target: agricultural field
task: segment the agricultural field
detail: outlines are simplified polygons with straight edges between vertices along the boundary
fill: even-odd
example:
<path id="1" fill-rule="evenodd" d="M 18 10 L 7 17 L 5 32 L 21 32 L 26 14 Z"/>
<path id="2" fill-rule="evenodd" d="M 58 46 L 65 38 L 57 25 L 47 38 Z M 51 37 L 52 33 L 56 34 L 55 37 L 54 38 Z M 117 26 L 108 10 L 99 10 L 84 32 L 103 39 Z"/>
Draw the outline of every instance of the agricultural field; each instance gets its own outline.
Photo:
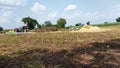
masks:
<path id="1" fill-rule="evenodd" d="M 10 34 L 0 35 L 0 68 L 119 68 L 120 66 L 120 28 L 119 26 L 113 27 L 111 26 L 107 27 L 107 26 L 103 28 L 109 28 L 113 31 L 99 32 L 81 32 L 83 33 L 77 32 L 39 32 L 30 34 Z"/>

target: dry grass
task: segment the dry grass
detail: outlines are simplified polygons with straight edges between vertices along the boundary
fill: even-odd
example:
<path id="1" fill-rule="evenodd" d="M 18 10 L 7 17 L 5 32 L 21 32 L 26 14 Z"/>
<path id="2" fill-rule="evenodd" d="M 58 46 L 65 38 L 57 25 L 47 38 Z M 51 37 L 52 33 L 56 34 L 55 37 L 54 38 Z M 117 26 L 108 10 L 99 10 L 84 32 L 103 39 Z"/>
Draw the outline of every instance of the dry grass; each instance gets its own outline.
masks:
<path id="1" fill-rule="evenodd" d="M 120 46 L 120 31 L 109 31 L 111 32 L 89 33 L 80 33 L 62 32 L 43 32 L 31 34 L 27 34 L 9 35 L 0 35 L 0 64 L 1 62 L 0 67 L 7 67 L 11 66 L 13 68 L 15 68 L 12 66 L 17 66 L 20 67 L 20 66 L 28 68 L 35 67 L 36 65 L 40 67 L 51 67 L 49 68 L 57 67 L 55 68 L 60 67 L 64 68 L 69 67 L 75 68 L 79 67 L 83 67 L 91 66 L 91 68 L 95 66 L 98 67 L 103 66 L 103 65 L 107 67 L 111 65 L 104 64 L 105 61 L 107 64 L 106 58 L 107 54 L 102 54 L 103 51 L 107 51 L 109 49 L 105 46 L 109 45 L 110 46 L 109 50 L 118 50 L 117 53 L 119 53 Z M 116 62 L 116 59 L 114 65 L 111 66 L 119 66 L 119 63 Z M 115 58 L 120 57 L 119 55 L 117 56 L 111 55 L 109 56 L 114 56 Z M 103 58 L 99 59 L 99 58 L 103 56 Z M 92 59 L 88 59 L 88 57 L 90 58 Z M 9 59 L 9 63 L 8 61 Z M 99 64 L 98 62 L 99 60 Z"/>
<path id="2" fill-rule="evenodd" d="M 111 31 L 111 29 L 106 28 L 102 28 L 95 26 L 86 25 L 84 26 L 79 30 L 73 31 L 71 32 L 102 32 Z"/>

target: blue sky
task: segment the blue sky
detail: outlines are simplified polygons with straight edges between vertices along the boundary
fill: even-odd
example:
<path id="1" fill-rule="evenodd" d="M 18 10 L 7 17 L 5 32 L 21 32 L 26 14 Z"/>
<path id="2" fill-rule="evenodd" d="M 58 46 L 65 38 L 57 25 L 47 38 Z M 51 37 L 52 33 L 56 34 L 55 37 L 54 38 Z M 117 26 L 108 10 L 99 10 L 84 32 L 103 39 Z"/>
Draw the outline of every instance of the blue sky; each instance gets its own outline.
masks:
<path id="1" fill-rule="evenodd" d="M 6 29 L 19 27 L 24 25 L 22 21 L 21 23 L 21 19 L 24 17 L 26 17 L 30 16 L 32 18 L 37 19 L 37 21 L 41 24 L 45 23 L 43 22 L 49 20 L 54 24 L 55 24 L 58 19 L 61 18 L 65 18 L 67 21 L 67 25 L 75 25 L 75 23 L 79 23 L 80 22 L 85 24 L 88 20 L 89 21 L 93 24 L 97 24 L 106 22 L 115 22 L 115 19 L 118 17 L 120 17 L 120 0 L 0 0 L 0 26 L 1 26 Z"/>

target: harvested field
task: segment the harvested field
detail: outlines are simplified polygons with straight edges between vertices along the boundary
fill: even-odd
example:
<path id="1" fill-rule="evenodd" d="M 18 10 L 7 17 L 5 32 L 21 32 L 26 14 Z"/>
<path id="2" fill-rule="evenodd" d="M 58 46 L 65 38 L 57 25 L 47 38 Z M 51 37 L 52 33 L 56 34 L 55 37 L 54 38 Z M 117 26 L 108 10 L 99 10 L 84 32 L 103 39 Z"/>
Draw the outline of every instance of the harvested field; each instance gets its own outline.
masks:
<path id="1" fill-rule="evenodd" d="M 81 33 L 75 32 L 59 32 L 57 33 L 43 32 L 31 34 L 31 33 L 26 34 L 8 35 L 0 35 L 0 68 L 71 68 L 69 67 L 74 68 L 119 68 L 120 66 L 120 31 L 109 31 L 107 32 L 95 32 L 91 33 L 85 32 Z"/>

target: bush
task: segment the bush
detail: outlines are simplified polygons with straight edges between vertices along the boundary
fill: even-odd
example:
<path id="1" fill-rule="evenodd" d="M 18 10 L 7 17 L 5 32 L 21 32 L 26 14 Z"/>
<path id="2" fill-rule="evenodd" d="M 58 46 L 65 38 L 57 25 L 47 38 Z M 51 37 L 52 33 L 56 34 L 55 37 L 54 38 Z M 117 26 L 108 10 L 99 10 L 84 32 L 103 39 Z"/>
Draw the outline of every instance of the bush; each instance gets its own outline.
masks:
<path id="1" fill-rule="evenodd" d="M 0 31 L 3 31 L 3 29 L 4 28 L 0 27 Z"/>
<path id="2" fill-rule="evenodd" d="M 58 29 L 55 27 L 44 27 L 40 29 L 40 31 L 45 32 L 53 31 L 57 31 Z"/>
<path id="3" fill-rule="evenodd" d="M 67 23 L 65 19 L 63 18 L 59 18 L 61 19 L 57 20 L 57 24 L 59 28 L 65 28 L 66 23 Z"/>
<path id="4" fill-rule="evenodd" d="M 90 21 L 89 22 L 88 20 L 87 25 L 90 25 Z"/>
<path id="5" fill-rule="evenodd" d="M 66 27 L 66 29 L 70 29 L 70 27 Z"/>
<path id="6" fill-rule="evenodd" d="M 104 22 L 104 24 L 108 24 L 108 22 Z"/>
<path id="7" fill-rule="evenodd" d="M 118 22 L 120 22 L 120 17 L 119 17 L 115 20 Z"/>

